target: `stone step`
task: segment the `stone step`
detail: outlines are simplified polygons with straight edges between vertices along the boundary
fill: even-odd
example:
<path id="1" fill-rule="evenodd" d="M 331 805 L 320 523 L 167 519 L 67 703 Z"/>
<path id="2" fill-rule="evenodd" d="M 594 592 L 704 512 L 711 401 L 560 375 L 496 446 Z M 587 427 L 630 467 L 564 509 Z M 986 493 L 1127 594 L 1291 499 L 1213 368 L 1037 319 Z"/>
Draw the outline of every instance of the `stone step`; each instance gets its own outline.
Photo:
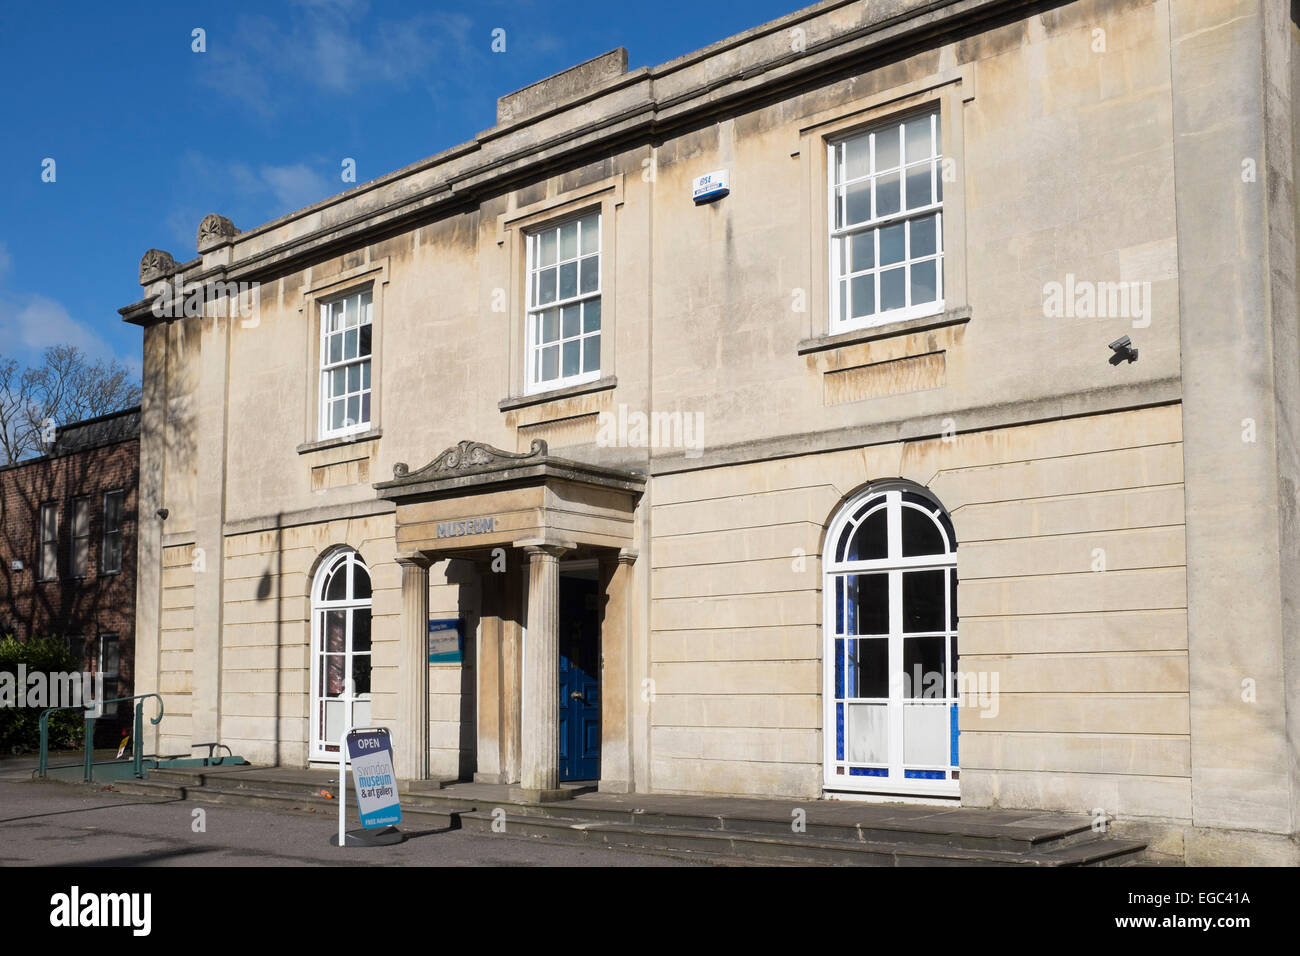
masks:
<path id="1" fill-rule="evenodd" d="M 1141 853 L 1144 843 L 1101 838 L 1049 850 L 1018 851 L 990 848 L 979 849 L 900 840 L 854 842 L 818 839 L 807 834 L 800 835 L 642 826 L 592 822 L 575 818 L 497 815 L 487 810 L 459 814 L 462 827 L 492 834 L 494 824 L 505 829 L 495 835 L 519 838 L 545 838 L 565 843 L 598 844 L 704 858 L 723 857 L 781 863 L 883 866 L 976 865 L 1037 866 L 1069 866 L 1094 865 Z"/>
<path id="2" fill-rule="evenodd" d="M 209 772 L 186 769 L 155 769 L 150 772 L 147 779 L 160 785 L 195 790 L 236 794 L 244 792 L 277 792 L 301 798 L 321 798 L 322 789 L 337 799 L 339 787 L 338 778 L 333 775 L 313 775 L 306 777 L 300 773 L 289 773 L 283 776 L 274 776 L 263 773 L 248 775 L 229 771 Z M 447 801 L 439 798 L 436 790 L 412 790 L 402 786 L 400 793 L 402 806 L 416 806 L 447 814 L 463 809 L 475 809 L 480 801 L 460 799 Z M 354 799 L 354 790 L 348 789 L 349 800 Z M 350 776 L 347 784 L 351 788 Z"/>
<path id="3" fill-rule="evenodd" d="M 1068 866 L 1127 866 L 1139 863 L 1146 848 L 1145 842 L 1112 837 L 1101 837 L 1090 841 L 1044 851 L 1041 856 L 1058 861 L 1053 865 Z"/>
<path id="4" fill-rule="evenodd" d="M 947 846 L 1026 852 L 1037 847 L 1062 846 L 1092 841 L 1096 835 L 1087 821 L 1073 822 L 1054 829 L 1023 833 L 1009 833 L 1006 827 L 988 826 L 966 823 L 944 827 L 902 823 L 842 824 L 809 820 L 800 836 L 812 839 L 849 843 L 906 841 Z M 560 803 L 543 805 L 501 803 L 502 809 L 525 816 L 548 817 L 661 829 L 681 829 L 764 835 L 777 837 L 793 834 L 790 820 L 729 815 L 709 816 L 659 811 L 640 812 Z"/>
<path id="5" fill-rule="evenodd" d="M 257 788 L 242 784 L 238 786 L 182 786 L 171 781 L 157 782 L 133 780 L 116 785 L 117 792 L 215 805 L 242 806 L 276 810 L 337 814 L 338 800 L 325 797 L 318 793 L 293 793 L 283 789 Z M 434 808 L 410 804 L 403 800 L 402 809 L 404 818 L 414 818 L 423 826 L 439 828 L 458 828 L 457 815 L 442 808 Z M 349 812 L 350 817 L 355 815 L 355 804 Z"/>
<path id="6" fill-rule="evenodd" d="M 503 813 L 509 828 L 519 835 L 620 846 L 687 858 L 707 858 L 712 862 L 768 861 L 785 863 L 871 865 L 983 864 L 992 865 L 1128 865 L 1140 859 L 1145 844 L 1108 837 L 1092 830 L 1089 817 L 1053 814 L 1009 824 L 957 814 L 848 824 L 811 819 L 802 833 L 793 833 L 789 821 L 773 815 L 760 816 L 754 808 L 729 804 L 730 812 L 708 815 L 684 805 L 680 811 L 663 807 L 608 806 L 580 799 L 539 804 L 506 799 L 507 791 L 478 794 L 424 784 L 402 789 L 403 814 L 438 828 L 466 825 L 490 832 L 494 810 Z M 314 812 L 337 807 L 337 800 L 321 795 L 322 788 L 337 799 L 338 779 L 296 771 L 250 774 L 175 769 L 152 771 L 146 781 L 122 781 L 120 792 L 207 803 Z"/>
<path id="7" fill-rule="evenodd" d="M 264 774 L 248 775 L 230 771 L 209 772 L 203 769 L 167 768 L 151 770 L 148 776 L 150 780 L 164 781 L 176 785 L 188 787 L 211 787 L 227 790 L 251 789 L 260 790 L 276 790 L 291 793 L 304 793 L 317 794 L 322 788 L 337 796 L 338 780 L 336 775 L 312 775 L 309 779 L 299 775 L 270 776 Z"/>
<path id="8" fill-rule="evenodd" d="M 552 818 L 666 829 L 681 829 L 760 834 L 780 836 L 792 833 L 789 820 L 740 815 L 703 815 L 689 812 L 643 811 L 566 801 L 538 805 L 506 799 L 483 800 L 466 797 L 452 792 L 431 789 L 404 791 L 401 799 L 425 806 L 446 808 L 449 813 L 501 808 L 509 815 Z M 1005 826 L 954 821 L 951 825 L 908 823 L 845 824 L 808 820 L 803 837 L 850 843 L 899 841 L 981 849 L 986 848 L 1026 852 L 1035 848 L 1058 847 L 1090 842 L 1097 837 L 1089 817 L 1064 818 L 1059 826 L 1029 831 L 1015 831 Z"/>
<path id="9" fill-rule="evenodd" d="M 168 781 L 162 781 L 149 777 L 143 779 L 127 779 L 115 781 L 112 786 L 115 791 L 130 795 L 134 795 L 156 797 L 162 800 L 183 800 L 185 796 L 185 788 Z"/>

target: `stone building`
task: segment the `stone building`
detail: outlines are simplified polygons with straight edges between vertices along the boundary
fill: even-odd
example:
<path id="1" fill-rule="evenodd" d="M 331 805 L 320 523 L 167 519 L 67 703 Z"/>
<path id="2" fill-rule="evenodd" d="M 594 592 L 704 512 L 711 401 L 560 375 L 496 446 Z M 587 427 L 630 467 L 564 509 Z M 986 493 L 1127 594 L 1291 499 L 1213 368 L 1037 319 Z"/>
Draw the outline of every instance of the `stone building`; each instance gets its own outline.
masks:
<path id="1" fill-rule="evenodd" d="M 161 751 L 217 738 L 254 761 L 297 766 L 334 759 L 346 725 L 393 727 L 401 776 L 514 783 L 537 796 L 583 778 L 611 791 L 956 801 L 966 806 L 1095 810 L 1187 861 L 1298 861 L 1300 656 L 1296 617 L 1297 394 L 1295 116 L 1300 31 L 1276 0 L 826 1 L 660 66 L 630 70 L 620 49 L 499 99 L 496 123 L 471 141 L 255 229 L 207 216 L 189 262 L 151 249 L 140 264 L 145 298 L 120 312 L 145 329 L 141 514 L 168 513 L 141 528 L 137 684 L 166 696 Z"/>
<path id="2" fill-rule="evenodd" d="M 0 636 L 63 638 L 86 672 L 104 675 L 107 698 L 131 696 L 137 581 L 136 501 L 138 485 L 140 410 L 139 406 L 58 427 L 47 454 L 0 468 Z M 121 727 L 129 726 L 129 707 L 108 705 L 108 718 L 98 722 L 96 736 L 113 743 Z"/>

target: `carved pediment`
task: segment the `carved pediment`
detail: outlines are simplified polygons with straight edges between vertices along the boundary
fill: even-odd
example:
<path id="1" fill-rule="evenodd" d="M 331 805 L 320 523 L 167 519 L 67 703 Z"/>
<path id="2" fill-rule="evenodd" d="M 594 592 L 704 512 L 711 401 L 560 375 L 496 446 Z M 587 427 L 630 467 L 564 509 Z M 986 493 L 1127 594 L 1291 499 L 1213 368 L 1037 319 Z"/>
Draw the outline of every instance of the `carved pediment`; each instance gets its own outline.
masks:
<path id="1" fill-rule="evenodd" d="M 394 480 L 410 481 L 451 478 L 509 467 L 537 463 L 548 456 L 548 446 L 546 440 L 534 439 L 528 453 L 510 453 L 481 442 L 464 440 L 446 449 L 425 466 L 412 472 L 406 462 L 399 462 L 394 465 Z"/>
<path id="2" fill-rule="evenodd" d="M 204 217 L 198 228 L 196 243 L 197 250 L 202 253 L 213 247 L 230 241 L 240 232 L 230 219 L 213 213 Z"/>
<path id="3" fill-rule="evenodd" d="M 162 277 L 168 276 L 176 272 L 178 265 L 172 256 L 167 252 L 156 249 L 149 249 L 142 258 L 139 270 L 139 283 L 143 286 L 147 285 Z"/>

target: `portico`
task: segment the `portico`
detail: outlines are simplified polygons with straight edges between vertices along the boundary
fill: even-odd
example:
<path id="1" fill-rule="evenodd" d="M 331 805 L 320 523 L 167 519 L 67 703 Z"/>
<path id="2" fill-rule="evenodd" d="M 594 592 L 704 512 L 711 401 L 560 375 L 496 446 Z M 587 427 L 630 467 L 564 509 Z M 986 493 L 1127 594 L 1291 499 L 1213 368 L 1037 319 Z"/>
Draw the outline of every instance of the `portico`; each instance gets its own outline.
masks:
<path id="1" fill-rule="evenodd" d="M 538 440 L 527 453 L 510 453 L 479 442 L 461 441 L 415 472 L 398 462 L 393 479 L 375 485 L 379 497 L 395 502 L 397 558 L 402 567 L 401 652 L 396 725 L 397 773 L 407 780 L 428 776 L 428 675 L 426 638 L 430 565 L 441 560 L 469 561 L 479 576 L 481 597 L 475 679 L 477 683 L 476 781 L 517 785 L 531 800 L 559 796 L 564 709 L 571 705 L 598 718 L 599 789 L 627 793 L 632 787 L 629 728 L 631 605 L 629 590 L 636 556 L 635 511 L 645 483 L 642 475 L 550 456 L 546 442 Z M 562 669 L 577 665 L 572 651 L 562 646 L 562 626 L 581 637 L 583 628 L 560 598 L 562 563 L 578 560 L 593 593 L 599 634 L 594 693 L 561 689 Z"/>

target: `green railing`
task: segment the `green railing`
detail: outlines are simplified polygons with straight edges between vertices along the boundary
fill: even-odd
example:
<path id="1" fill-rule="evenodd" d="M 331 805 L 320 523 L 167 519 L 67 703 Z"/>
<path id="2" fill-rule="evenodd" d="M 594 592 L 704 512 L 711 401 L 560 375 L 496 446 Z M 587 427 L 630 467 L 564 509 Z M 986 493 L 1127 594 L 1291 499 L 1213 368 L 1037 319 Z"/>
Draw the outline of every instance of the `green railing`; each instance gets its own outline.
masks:
<path id="1" fill-rule="evenodd" d="M 43 779 L 47 776 L 49 751 L 48 744 L 48 718 L 51 713 L 61 710 L 85 710 L 84 757 L 83 762 L 85 782 L 92 782 L 94 762 L 94 729 L 96 718 L 89 710 L 79 706 L 49 708 L 43 711 L 39 719 L 40 747 L 38 777 Z M 134 712 L 134 735 L 132 743 L 134 776 L 144 778 L 143 757 L 143 708 L 145 699 L 154 698 L 158 700 L 158 714 L 149 720 L 152 725 L 160 724 L 164 714 L 163 701 L 159 694 L 151 693 L 107 700 L 101 704 L 136 701 Z"/>

